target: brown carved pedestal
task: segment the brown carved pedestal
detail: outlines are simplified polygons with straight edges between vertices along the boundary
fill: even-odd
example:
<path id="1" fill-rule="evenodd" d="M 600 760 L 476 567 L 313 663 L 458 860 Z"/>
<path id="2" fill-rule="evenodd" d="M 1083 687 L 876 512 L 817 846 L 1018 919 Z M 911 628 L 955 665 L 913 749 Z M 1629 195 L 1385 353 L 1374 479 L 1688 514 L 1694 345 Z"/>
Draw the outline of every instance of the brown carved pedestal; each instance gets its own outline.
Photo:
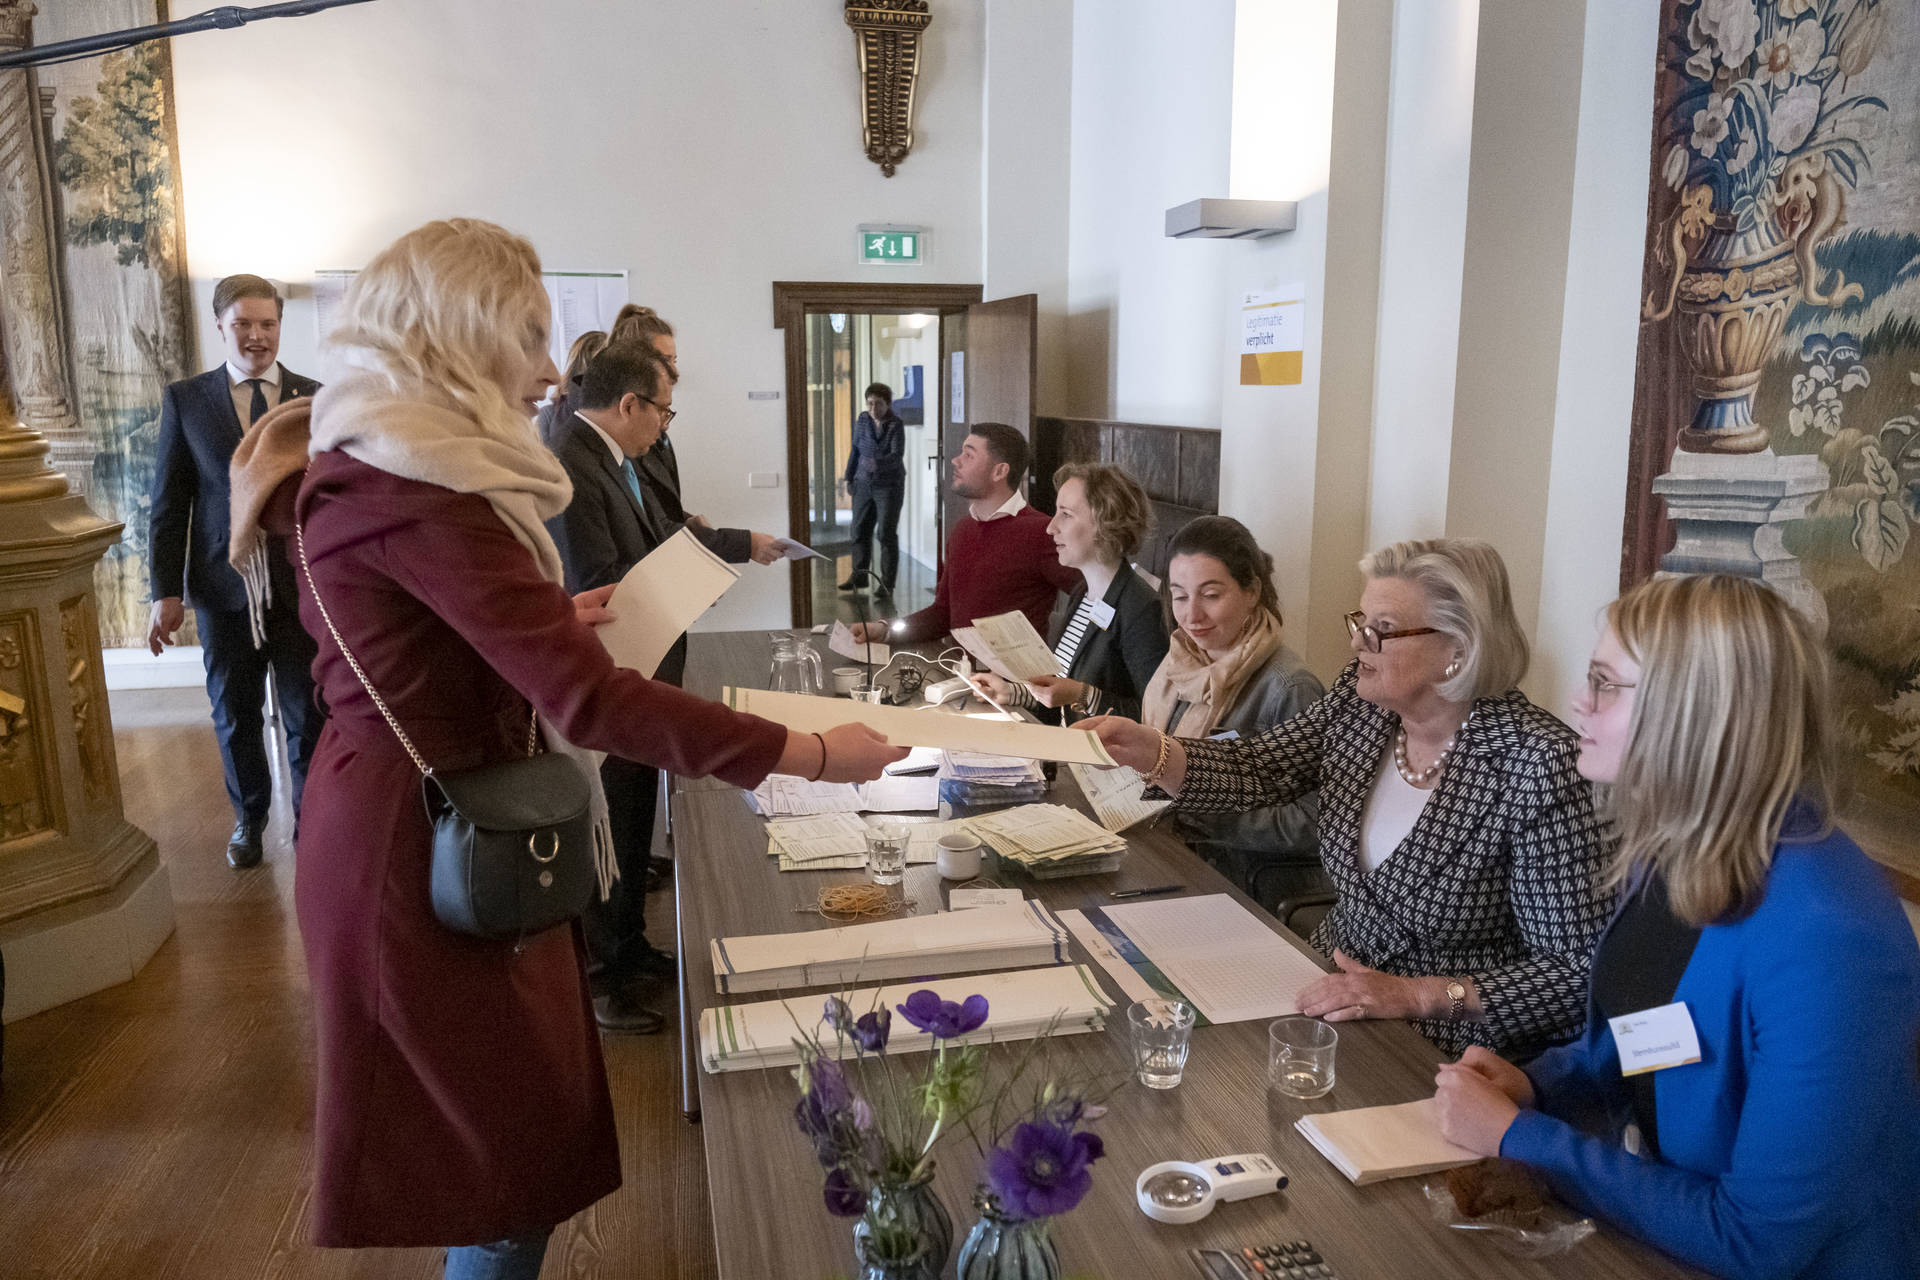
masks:
<path id="1" fill-rule="evenodd" d="M 153 839 L 125 820 L 102 665 L 93 581 L 94 567 L 123 527 L 95 515 L 48 463 L 49 444 L 17 418 L 10 393 L 0 384 L 0 949 L 6 956 L 5 1018 L 9 1021 L 133 977 L 173 929 L 173 899 Z"/>

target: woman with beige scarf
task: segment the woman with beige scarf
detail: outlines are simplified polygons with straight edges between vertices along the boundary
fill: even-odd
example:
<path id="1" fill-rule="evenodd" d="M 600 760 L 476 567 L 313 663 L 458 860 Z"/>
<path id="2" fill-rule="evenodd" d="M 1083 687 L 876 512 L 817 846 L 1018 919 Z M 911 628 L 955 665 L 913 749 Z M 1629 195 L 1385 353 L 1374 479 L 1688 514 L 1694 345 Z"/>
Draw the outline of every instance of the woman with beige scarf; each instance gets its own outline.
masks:
<path id="1" fill-rule="evenodd" d="M 605 590 L 576 602 L 561 587 L 561 561 L 544 524 L 571 500 L 567 474 L 534 434 L 534 407 L 558 375 L 546 350 L 549 307 L 532 246 L 496 225 L 465 219 L 425 225 L 381 252 L 351 284 L 328 348 L 328 385 L 311 401 L 266 416 L 235 458 L 235 556 L 259 533 L 300 535 L 304 624 L 319 640 L 315 679 L 332 714 L 317 749 L 298 839 L 296 903 L 317 1025 L 316 1189 L 310 1208 L 314 1243 L 329 1247 L 446 1246 L 449 1280 L 532 1280 L 554 1227 L 620 1185 L 620 1166 L 611 1101 L 587 989 L 578 923 L 499 943 L 453 932 L 436 921 L 429 898 L 430 832 L 418 769 L 395 726 L 431 768 L 452 773 L 524 754 L 533 711 L 550 751 L 605 753 L 750 788 L 772 771 L 837 781 L 867 780 L 904 753 L 865 729 L 802 735 L 616 667 L 583 620 L 605 603 Z"/>
<path id="2" fill-rule="evenodd" d="M 1186 524 L 1170 544 L 1169 590 L 1176 629 L 1167 654 L 1145 691 L 1141 722 L 1175 737 L 1250 736 L 1300 713 L 1324 694 L 1324 686 L 1282 642 L 1279 601 L 1272 579 L 1272 561 L 1242 524 L 1228 517 L 1206 516 Z M 1282 900 L 1330 890 L 1317 852 L 1317 792 L 1290 803 L 1236 813 L 1188 814 L 1175 811 L 1176 827 L 1187 841 L 1234 883 L 1270 911 Z"/>

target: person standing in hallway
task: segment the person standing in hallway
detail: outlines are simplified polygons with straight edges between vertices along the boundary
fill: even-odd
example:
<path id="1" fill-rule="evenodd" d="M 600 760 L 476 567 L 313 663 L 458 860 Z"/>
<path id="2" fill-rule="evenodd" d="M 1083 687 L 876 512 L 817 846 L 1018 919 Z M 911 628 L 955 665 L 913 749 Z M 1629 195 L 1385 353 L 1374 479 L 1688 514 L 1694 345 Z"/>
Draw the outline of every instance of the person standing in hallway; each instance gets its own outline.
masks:
<path id="1" fill-rule="evenodd" d="M 852 495 L 852 561 L 850 577 L 838 585 L 841 592 L 871 589 L 876 596 L 890 598 L 897 576 L 899 557 L 898 527 L 904 499 L 905 477 L 905 423 L 892 409 L 893 392 L 887 384 L 876 382 L 865 388 L 866 409 L 854 422 L 852 444 L 843 478 Z M 873 540 L 877 533 L 880 546 L 880 569 L 876 580 L 870 576 Z"/>
<path id="2" fill-rule="evenodd" d="M 572 497 L 563 513 L 547 522 L 561 556 L 568 591 L 578 593 L 615 584 L 660 541 L 647 513 L 635 462 L 657 444 L 672 416 L 673 378 L 650 344 L 631 339 L 609 345 L 587 362 L 571 392 L 572 417 L 558 425 L 551 446 L 572 484 Z M 582 920 L 595 1019 L 604 1031 L 652 1035 L 664 1027 L 663 1015 L 640 1002 L 632 987 L 641 980 L 675 976 L 676 956 L 653 946 L 646 937 L 644 916 L 659 779 L 655 767 L 609 754 L 600 767 L 620 877 L 605 900 L 591 899 Z"/>
<path id="3" fill-rule="evenodd" d="M 261 552 L 264 562 L 251 586 L 229 563 L 229 464 L 243 433 L 254 421 L 284 402 L 314 394 L 320 386 L 277 362 L 284 302 L 268 279 L 236 274 L 217 283 L 212 305 L 227 358 L 221 366 L 164 388 L 150 515 L 150 650 L 158 657 L 183 623 L 188 600 L 195 611 L 227 789 L 236 821 L 225 856 L 236 870 L 259 865 L 264 853 L 263 836 L 271 804 L 272 780 L 263 736 L 265 684 L 271 672 L 287 741 L 291 792 L 296 821 L 321 718 L 314 701 L 311 668 L 317 649 L 299 620 L 296 583 L 281 539 L 269 537 Z"/>

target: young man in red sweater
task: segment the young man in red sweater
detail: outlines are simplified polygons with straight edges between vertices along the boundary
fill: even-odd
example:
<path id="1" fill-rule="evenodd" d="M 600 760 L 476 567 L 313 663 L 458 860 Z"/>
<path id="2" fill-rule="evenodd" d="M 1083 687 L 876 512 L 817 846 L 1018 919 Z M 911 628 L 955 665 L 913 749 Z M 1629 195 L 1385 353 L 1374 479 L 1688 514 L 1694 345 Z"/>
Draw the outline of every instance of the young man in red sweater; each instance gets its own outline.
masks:
<path id="1" fill-rule="evenodd" d="M 1080 584 L 1079 571 L 1061 566 L 1048 528 L 1049 516 L 1028 506 L 1018 487 L 1029 465 L 1030 450 L 1025 437 L 1006 423 L 974 423 L 958 455 L 952 461 L 952 492 L 969 500 L 968 514 L 951 530 L 933 604 L 894 622 L 875 621 L 851 627 L 855 639 L 911 644 L 944 636 L 954 625 L 967 626 L 977 619 L 1018 610 L 1044 635 L 1058 593 Z"/>

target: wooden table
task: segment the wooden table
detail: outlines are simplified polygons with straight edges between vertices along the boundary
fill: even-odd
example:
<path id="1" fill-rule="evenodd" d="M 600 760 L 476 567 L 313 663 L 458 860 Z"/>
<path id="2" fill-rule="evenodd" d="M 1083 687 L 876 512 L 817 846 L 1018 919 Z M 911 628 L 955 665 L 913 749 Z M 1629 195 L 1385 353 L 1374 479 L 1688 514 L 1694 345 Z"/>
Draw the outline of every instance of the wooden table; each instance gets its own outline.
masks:
<path id="1" fill-rule="evenodd" d="M 1413 1100 L 1430 1094 L 1438 1050 L 1402 1023 L 1342 1024 L 1335 1089 L 1325 1098 L 1303 1103 L 1266 1088 L 1266 1023 L 1258 1021 L 1198 1029 L 1182 1087 L 1162 1093 L 1128 1085 L 1096 1127 L 1107 1147 L 1087 1200 L 1053 1227 L 1066 1275 L 1102 1277 L 1197 1277 L 1187 1250 L 1305 1238 L 1313 1242 L 1344 1280 L 1435 1280 L 1440 1277 L 1667 1277 L 1693 1274 L 1610 1229 L 1546 1263 L 1512 1259 L 1470 1233 L 1448 1231 L 1432 1223 L 1418 1177 L 1355 1188 L 1292 1127 L 1301 1114 Z M 720 1276 L 726 1279 L 852 1275 L 851 1221 L 828 1216 L 821 1198 L 821 1173 L 792 1119 L 796 1093 L 790 1071 L 776 1069 L 699 1075 L 698 1085 Z M 780 873 L 765 851 L 764 825 L 737 790 L 691 782 L 674 794 L 677 893 L 687 1022 L 708 1006 L 773 998 L 771 994 L 717 997 L 707 942 L 712 937 L 826 928 L 825 920 L 793 911 L 826 885 L 864 881 L 858 871 Z M 1293 1179 L 1286 1192 L 1220 1207 L 1201 1223 L 1173 1228 L 1145 1219 L 1134 1203 L 1134 1179 L 1148 1163 L 1245 1152 L 1269 1152 Z M 986 873 L 1057 910 L 1107 905 L 1113 889 L 1182 882 L 1189 894 L 1226 893 L 1259 910 L 1171 834 L 1151 828 L 1129 833 L 1130 855 L 1118 872 L 1042 883 L 988 859 Z M 758 681 L 767 658 L 764 634 L 695 635 L 688 688 L 712 695 L 725 680 Z M 979 1178 L 979 1159 L 963 1135 L 939 1149 L 936 1189 L 955 1219 L 956 1245 L 973 1220 L 969 1197 Z M 1128 1063 L 1123 1015 L 1103 1034 L 1064 1037 L 1057 1046 L 1076 1065 L 1117 1075 Z M 946 890 L 932 866 L 909 867 L 904 889 L 922 911 L 938 910 Z M 1085 807 L 1064 769 L 1049 799 Z M 1312 955 L 1304 943 L 1273 922 L 1273 930 Z M 1118 990 L 1095 965 L 1110 996 Z M 1092 964 L 1076 942 L 1074 959 Z"/>

